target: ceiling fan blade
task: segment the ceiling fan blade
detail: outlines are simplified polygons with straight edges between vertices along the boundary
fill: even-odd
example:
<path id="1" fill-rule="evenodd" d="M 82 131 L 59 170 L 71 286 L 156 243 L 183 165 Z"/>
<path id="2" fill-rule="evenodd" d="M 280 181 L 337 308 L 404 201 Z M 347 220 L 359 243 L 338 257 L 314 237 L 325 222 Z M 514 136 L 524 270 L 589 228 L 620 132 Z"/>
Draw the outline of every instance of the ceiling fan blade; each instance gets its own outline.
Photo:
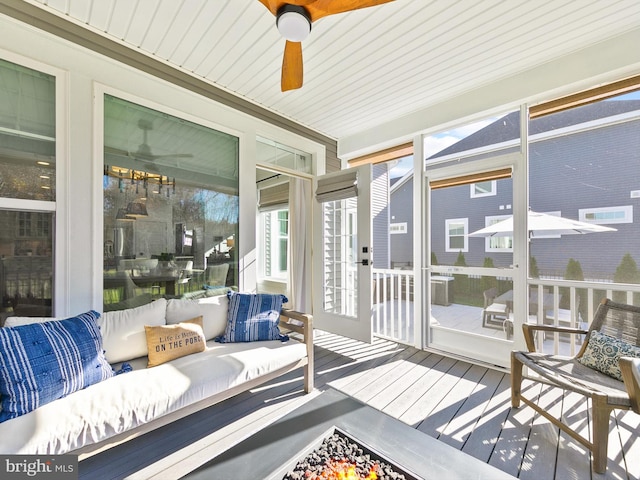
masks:
<path id="1" fill-rule="evenodd" d="M 287 41 L 285 47 L 283 59 L 281 78 L 281 91 L 286 91 L 300 88 L 303 83 L 303 71 L 302 48 L 301 42 L 293 42 Z"/>
<path id="2" fill-rule="evenodd" d="M 276 15 L 279 7 L 281 3 L 284 3 L 280 0 L 258 0 L 274 15 Z"/>
<path id="3" fill-rule="evenodd" d="M 395 0 L 317 0 L 311 4 L 308 4 L 306 7 L 311 17 L 312 21 L 315 21 L 326 16 L 379 5 L 390 2 Z"/>
<path id="4" fill-rule="evenodd" d="M 318 0 L 259 0 L 264 6 L 272 12 L 272 14 L 276 15 L 279 8 L 286 4 L 300 6 L 306 6 L 312 4 Z"/>
<path id="5" fill-rule="evenodd" d="M 316 2 L 318 0 L 288 0 L 284 1 L 280 1 L 279 3 L 281 4 L 285 3 L 293 5 L 301 6 L 305 6 Z"/>

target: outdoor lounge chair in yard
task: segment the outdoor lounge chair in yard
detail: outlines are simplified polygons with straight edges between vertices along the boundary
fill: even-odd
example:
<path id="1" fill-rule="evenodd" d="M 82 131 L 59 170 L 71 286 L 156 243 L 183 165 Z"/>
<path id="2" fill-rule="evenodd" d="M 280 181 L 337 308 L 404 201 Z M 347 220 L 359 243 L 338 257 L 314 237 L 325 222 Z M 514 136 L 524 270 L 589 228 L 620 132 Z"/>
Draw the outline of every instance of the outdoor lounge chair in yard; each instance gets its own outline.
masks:
<path id="1" fill-rule="evenodd" d="M 632 410 L 640 415 L 640 336 L 640 307 L 617 303 L 605 298 L 599 305 L 589 330 L 557 326 L 524 324 L 523 329 L 529 352 L 513 351 L 511 357 L 511 398 L 513 407 L 518 409 L 521 400 L 590 450 L 593 456 L 593 471 L 604 474 L 607 466 L 607 452 L 610 415 L 613 409 Z M 521 387 L 523 376 L 523 365 L 540 376 L 527 378 L 584 395 L 591 400 L 592 418 L 592 442 L 582 436 L 529 399 L 522 396 Z M 534 331 L 586 334 L 586 338 L 575 358 L 535 352 Z"/>
<path id="2" fill-rule="evenodd" d="M 498 303 L 494 301 L 497 294 L 497 288 L 491 288 L 483 292 L 484 302 L 484 308 L 482 314 L 482 326 L 490 328 L 503 328 L 503 324 L 509 316 L 509 309 L 505 303 Z"/>

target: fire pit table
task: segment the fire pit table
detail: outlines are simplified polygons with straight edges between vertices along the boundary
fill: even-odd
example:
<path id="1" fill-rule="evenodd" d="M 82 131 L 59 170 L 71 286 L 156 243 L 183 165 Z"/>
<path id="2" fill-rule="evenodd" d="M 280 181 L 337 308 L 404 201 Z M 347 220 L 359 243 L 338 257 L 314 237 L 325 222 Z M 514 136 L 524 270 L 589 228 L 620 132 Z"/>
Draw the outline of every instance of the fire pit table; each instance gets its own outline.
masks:
<path id="1" fill-rule="evenodd" d="M 363 455 L 371 456 L 375 462 L 390 466 L 401 476 L 393 477 L 378 474 L 377 478 L 391 478 L 450 480 L 499 480 L 516 478 L 435 439 L 385 414 L 333 389 L 328 389 L 297 409 L 206 463 L 183 478 L 191 480 L 231 479 L 235 480 L 276 479 L 281 480 L 301 461 L 317 450 L 326 438 L 335 434 L 343 434 L 357 444 Z M 332 478 L 376 478 L 364 476 L 327 477 Z M 295 476 L 285 478 L 300 478 Z"/>

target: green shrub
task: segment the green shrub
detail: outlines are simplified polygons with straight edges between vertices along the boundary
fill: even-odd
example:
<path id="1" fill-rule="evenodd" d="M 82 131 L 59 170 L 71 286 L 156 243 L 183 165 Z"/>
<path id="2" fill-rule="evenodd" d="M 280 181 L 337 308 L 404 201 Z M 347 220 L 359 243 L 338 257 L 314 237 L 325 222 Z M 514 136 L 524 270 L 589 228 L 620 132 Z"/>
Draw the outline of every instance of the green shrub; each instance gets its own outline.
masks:
<path id="1" fill-rule="evenodd" d="M 536 258 L 534 256 L 530 256 L 529 259 L 529 277 L 532 278 L 539 278 L 539 271 Z"/>
<path id="2" fill-rule="evenodd" d="M 640 273 L 637 264 L 630 253 L 626 253 L 623 257 L 614 274 L 614 283 L 640 283 Z M 627 303 L 627 297 L 625 292 L 613 292 L 613 300 L 622 303 Z"/>
<path id="3" fill-rule="evenodd" d="M 584 281 L 584 275 L 579 261 L 572 258 L 570 258 L 567 265 L 564 276 L 564 280 L 573 280 Z M 562 296 L 560 303 L 559 308 L 570 309 L 570 289 L 566 287 L 562 287 L 558 290 Z M 587 309 L 586 300 L 587 298 L 586 289 L 577 289 L 576 294 L 581 297 L 580 312 L 584 319 Z"/>
<path id="4" fill-rule="evenodd" d="M 496 277 L 492 276 L 482 276 L 481 281 L 481 289 L 483 292 L 491 288 L 497 288 L 497 281 Z M 495 268 L 495 266 L 492 258 L 486 256 L 483 263 L 483 268 Z"/>

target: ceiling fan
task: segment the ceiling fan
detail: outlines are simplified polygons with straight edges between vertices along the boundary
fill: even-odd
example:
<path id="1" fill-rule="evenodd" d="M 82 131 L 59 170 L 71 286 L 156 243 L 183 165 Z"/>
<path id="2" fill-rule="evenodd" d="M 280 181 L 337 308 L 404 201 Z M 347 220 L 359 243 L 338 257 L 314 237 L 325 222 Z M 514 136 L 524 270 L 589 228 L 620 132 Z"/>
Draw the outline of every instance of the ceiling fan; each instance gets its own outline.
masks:
<path id="1" fill-rule="evenodd" d="M 321 18 L 331 15 L 387 3 L 394 0 L 259 0 L 276 18 L 276 25 L 280 33 L 286 40 L 282 67 L 281 82 L 281 91 L 286 91 L 301 88 L 303 81 L 302 42 L 310 33 L 312 23 Z"/>
<path id="2" fill-rule="evenodd" d="M 128 156 L 141 160 L 152 161 L 161 158 L 171 157 L 174 158 L 190 158 L 194 156 L 191 154 L 177 154 L 154 155 L 148 142 L 148 131 L 153 130 L 153 124 L 151 121 L 144 119 L 138 119 L 138 127 L 143 130 L 143 141 L 135 152 L 127 152 Z"/>

